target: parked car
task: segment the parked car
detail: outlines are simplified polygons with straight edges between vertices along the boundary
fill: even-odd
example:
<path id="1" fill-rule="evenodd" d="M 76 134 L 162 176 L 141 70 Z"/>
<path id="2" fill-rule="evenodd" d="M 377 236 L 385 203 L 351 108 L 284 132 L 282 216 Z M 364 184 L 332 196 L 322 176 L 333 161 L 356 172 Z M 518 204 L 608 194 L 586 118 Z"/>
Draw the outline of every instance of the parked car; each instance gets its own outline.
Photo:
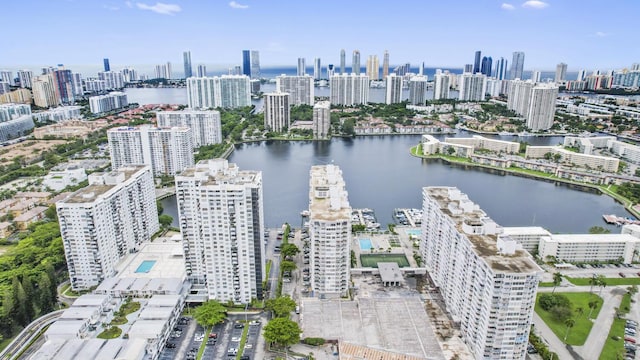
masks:
<path id="1" fill-rule="evenodd" d="M 623 273 L 621 272 L 620 271 L 619 276 L 624 278 L 627 276 Z"/>

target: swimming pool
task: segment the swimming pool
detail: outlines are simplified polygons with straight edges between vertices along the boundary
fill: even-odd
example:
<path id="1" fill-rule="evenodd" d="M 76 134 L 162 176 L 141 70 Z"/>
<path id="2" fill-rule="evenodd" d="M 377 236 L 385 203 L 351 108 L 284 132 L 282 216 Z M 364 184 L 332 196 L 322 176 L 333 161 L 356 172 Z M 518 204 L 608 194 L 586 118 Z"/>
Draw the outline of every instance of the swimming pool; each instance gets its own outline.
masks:
<path id="1" fill-rule="evenodd" d="M 420 237 L 422 233 L 421 230 L 422 229 L 408 229 L 404 231 L 409 235 L 412 236 Z"/>
<path id="2" fill-rule="evenodd" d="M 150 272 L 150 271 L 155 264 L 157 262 L 154 260 L 144 260 L 138 267 L 135 271 L 135 273 L 146 273 Z"/>
<path id="3" fill-rule="evenodd" d="M 360 249 L 363 250 L 371 250 L 372 246 L 372 243 L 370 239 L 366 238 L 361 238 L 360 240 L 359 238 Z"/>

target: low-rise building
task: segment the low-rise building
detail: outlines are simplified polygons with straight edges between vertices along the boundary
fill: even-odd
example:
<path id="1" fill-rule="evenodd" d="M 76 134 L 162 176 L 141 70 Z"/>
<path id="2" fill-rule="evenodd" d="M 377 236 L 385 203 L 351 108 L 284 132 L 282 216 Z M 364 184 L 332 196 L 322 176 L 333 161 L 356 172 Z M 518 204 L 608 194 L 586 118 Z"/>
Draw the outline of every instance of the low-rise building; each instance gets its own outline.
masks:
<path id="1" fill-rule="evenodd" d="M 15 222 L 17 229 L 22 230 L 27 229 L 28 225 L 43 219 L 48 208 L 43 206 L 37 206 L 15 217 L 13 221 Z"/>
<path id="2" fill-rule="evenodd" d="M 558 262 L 580 263 L 589 262 L 599 262 L 620 261 L 626 264 L 631 263 L 634 259 L 634 251 L 640 249 L 640 239 L 629 234 L 554 234 L 550 236 L 541 237 L 539 245 L 539 256 L 544 259 L 551 257 L 555 258 Z"/>
<path id="3" fill-rule="evenodd" d="M 69 186 L 76 185 L 83 181 L 87 180 L 87 175 L 85 169 L 71 165 L 64 170 L 58 171 L 51 171 L 44 177 L 42 185 L 56 192 L 57 192 L 62 190 Z"/>
<path id="4" fill-rule="evenodd" d="M 619 159 L 609 157 L 594 155 L 577 153 L 563 148 L 560 146 L 527 146 L 525 154 L 525 158 L 529 159 L 536 158 L 544 158 L 548 154 L 560 156 L 559 160 L 565 163 L 580 167 L 595 169 L 608 172 L 617 172 L 619 165 Z"/>
<path id="5" fill-rule="evenodd" d="M 488 150 L 494 152 L 513 154 L 517 154 L 519 152 L 520 144 L 516 142 L 505 141 L 501 140 L 486 138 L 479 135 L 475 135 L 470 138 L 445 138 L 446 143 L 472 146 L 476 150 Z"/>

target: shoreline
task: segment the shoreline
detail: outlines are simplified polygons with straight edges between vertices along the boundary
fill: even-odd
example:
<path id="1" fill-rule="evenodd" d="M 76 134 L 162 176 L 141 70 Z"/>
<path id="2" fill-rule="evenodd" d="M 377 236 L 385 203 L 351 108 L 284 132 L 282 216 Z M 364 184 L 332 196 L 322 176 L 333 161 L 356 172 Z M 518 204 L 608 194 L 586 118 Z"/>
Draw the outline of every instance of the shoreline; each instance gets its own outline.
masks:
<path id="1" fill-rule="evenodd" d="M 536 174 L 529 171 L 522 171 L 512 168 L 500 168 L 487 165 L 474 163 L 470 161 L 462 161 L 455 158 L 442 155 L 419 155 L 415 153 L 416 146 L 409 148 L 410 155 L 420 159 L 431 160 L 439 160 L 449 165 L 466 166 L 485 169 L 499 172 L 503 175 L 511 175 L 549 182 L 558 183 L 576 188 L 581 191 L 597 191 L 598 193 L 606 195 L 623 205 L 626 211 L 640 220 L 640 212 L 633 209 L 633 205 L 630 200 L 609 190 L 608 186 L 577 182 L 572 180 L 560 178 L 550 174 L 545 176 Z"/>

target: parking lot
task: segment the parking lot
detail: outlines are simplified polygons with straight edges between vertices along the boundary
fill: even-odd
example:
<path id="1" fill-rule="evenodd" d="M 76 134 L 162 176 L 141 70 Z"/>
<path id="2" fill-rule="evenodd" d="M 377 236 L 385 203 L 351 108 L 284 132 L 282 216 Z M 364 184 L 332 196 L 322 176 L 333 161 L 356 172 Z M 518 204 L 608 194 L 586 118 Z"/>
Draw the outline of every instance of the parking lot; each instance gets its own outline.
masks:
<path id="1" fill-rule="evenodd" d="M 194 321 L 189 318 L 183 317 L 178 322 L 174 328 L 164 348 L 159 357 L 160 360 L 164 360 L 183 359 L 184 352 L 183 349 L 187 347 L 191 342 L 192 335 L 196 329 L 197 326 Z"/>

